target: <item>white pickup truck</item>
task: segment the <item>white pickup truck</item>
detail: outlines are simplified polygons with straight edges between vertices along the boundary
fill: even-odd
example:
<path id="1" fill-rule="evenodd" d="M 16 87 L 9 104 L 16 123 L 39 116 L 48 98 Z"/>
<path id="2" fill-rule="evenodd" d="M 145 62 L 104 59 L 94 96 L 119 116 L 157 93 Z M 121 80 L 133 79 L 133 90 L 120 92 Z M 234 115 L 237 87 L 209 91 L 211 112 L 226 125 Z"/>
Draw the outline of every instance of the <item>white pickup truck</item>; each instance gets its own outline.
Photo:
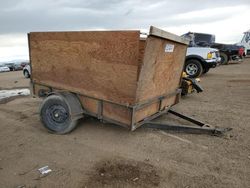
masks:
<path id="1" fill-rule="evenodd" d="M 30 66 L 28 63 L 23 69 L 23 74 L 25 77 L 26 78 L 30 78 L 31 72 Z"/>
<path id="2" fill-rule="evenodd" d="M 208 72 L 210 68 L 214 68 L 220 61 L 220 57 L 219 52 L 217 49 L 206 47 L 188 47 L 186 55 L 184 70 L 190 77 L 198 77 L 202 75 L 203 74 Z"/>
<path id="3" fill-rule="evenodd" d="M 193 78 L 198 77 L 208 72 L 210 68 L 214 68 L 220 61 L 221 60 L 219 52 L 217 49 L 208 47 L 200 47 L 195 45 L 194 42 L 194 36 L 191 35 L 193 34 L 188 33 L 181 36 L 191 41 L 187 50 L 184 69 L 188 76 Z"/>

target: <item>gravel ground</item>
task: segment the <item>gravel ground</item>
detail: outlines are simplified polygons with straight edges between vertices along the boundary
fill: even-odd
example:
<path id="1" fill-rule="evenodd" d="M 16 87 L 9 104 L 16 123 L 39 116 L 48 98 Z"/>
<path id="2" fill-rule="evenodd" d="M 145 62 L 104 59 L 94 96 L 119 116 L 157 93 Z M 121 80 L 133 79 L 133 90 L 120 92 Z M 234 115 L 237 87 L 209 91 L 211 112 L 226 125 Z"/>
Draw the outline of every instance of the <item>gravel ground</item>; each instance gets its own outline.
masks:
<path id="1" fill-rule="evenodd" d="M 88 119 L 82 120 L 76 130 L 67 135 L 54 135 L 47 132 L 40 123 L 38 112 L 40 99 L 28 97 L 18 97 L 11 100 L 7 100 L 5 104 L 0 104 L 0 186 L 5 188 L 12 187 L 99 187 L 159 187 L 212 188 L 249 187 L 250 183 L 250 94 L 250 58 L 239 64 L 232 64 L 215 68 L 201 78 L 201 83 L 205 91 L 198 94 L 193 94 L 183 98 L 174 109 L 202 120 L 210 124 L 223 127 L 233 127 L 232 131 L 222 137 L 206 135 L 198 135 L 159 131 L 155 130 L 139 129 L 134 132 L 129 132 L 123 128 L 113 125 L 101 123 L 94 119 Z M 29 80 L 24 78 L 21 72 L 0 73 L 0 88 L 5 89 L 29 87 Z M 46 176 L 39 175 L 38 169 L 47 165 L 53 171 Z M 173 119 L 170 114 L 161 118 L 184 124 L 187 122 Z"/>

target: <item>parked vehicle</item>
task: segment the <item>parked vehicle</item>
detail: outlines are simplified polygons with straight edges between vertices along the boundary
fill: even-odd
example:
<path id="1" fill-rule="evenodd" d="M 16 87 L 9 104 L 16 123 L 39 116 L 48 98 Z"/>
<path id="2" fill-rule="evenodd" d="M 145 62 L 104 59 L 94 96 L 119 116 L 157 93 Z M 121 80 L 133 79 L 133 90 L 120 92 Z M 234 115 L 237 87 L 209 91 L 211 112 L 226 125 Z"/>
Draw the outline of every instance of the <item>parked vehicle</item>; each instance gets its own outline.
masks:
<path id="1" fill-rule="evenodd" d="M 221 64 L 229 64 L 227 63 L 231 60 L 239 60 L 243 58 L 244 47 L 242 46 L 238 46 L 234 44 L 227 44 L 217 43 L 213 43 L 212 45 L 211 43 L 211 47 L 219 49 L 220 53 L 221 60 Z"/>
<path id="2" fill-rule="evenodd" d="M 0 72 L 9 72 L 10 71 L 9 67 L 2 65 L 0 65 Z"/>
<path id="3" fill-rule="evenodd" d="M 26 78 L 30 78 L 31 72 L 30 66 L 28 63 L 23 69 L 23 74 L 25 77 Z"/>
<path id="4" fill-rule="evenodd" d="M 188 35 L 189 34 L 185 34 L 181 36 L 190 40 L 190 42 L 189 46 L 187 50 L 184 68 L 184 72 L 192 78 L 195 78 L 201 76 L 201 75 L 206 73 L 212 68 L 216 67 L 217 63 L 221 62 L 220 61 L 220 57 L 219 52 L 217 49 L 208 47 L 202 47 L 196 46 L 193 44 L 194 40 L 192 40 L 192 36 Z"/>
<path id="5" fill-rule="evenodd" d="M 210 69 L 211 68 L 215 68 L 220 61 L 219 52 L 218 50 L 213 48 L 199 47 L 188 47 L 186 57 L 185 63 L 184 70 L 191 78 L 195 78 L 200 76 L 203 74 L 207 73 Z"/>
<path id="6" fill-rule="evenodd" d="M 15 66 L 14 70 L 16 71 L 23 70 L 23 66 L 22 68 L 21 64 L 15 64 Z"/>
<path id="7" fill-rule="evenodd" d="M 243 46 L 244 46 L 245 50 L 244 48 L 244 54 L 242 55 L 246 56 L 250 56 L 250 30 L 249 30 L 245 32 L 244 31 L 244 35 L 240 43 L 238 43 L 238 45 Z"/>
<path id="8" fill-rule="evenodd" d="M 22 69 L 27 65 L 29 65 L 29 62 L 23 62 L 19 65 L 23 68 Z"/>
<path id="9" fill-rule="evenodd" d="M 10 70 L 11 71 L 15 71 L 15 64 L 13 63 L 5 63 L 5 67 L 6 65 Z"/>
<path id="10" fill-rule="evenodd" d="M 240 46 L 233 44 L 227 44 L 219 43 L 215 43 L 215 35 L 202 33 L 189 32 L 183 35 L 188 36 L 189 36 L 191 40 L 190 44 L 195 47 L 208 47 L 215 48 L 219 50 L 221 59 L 220 63 L 222 64 L 226 64 L 230 61 L 228 60 L 235 60 L 242 59 L 243 57 L 244 46 Z"/>

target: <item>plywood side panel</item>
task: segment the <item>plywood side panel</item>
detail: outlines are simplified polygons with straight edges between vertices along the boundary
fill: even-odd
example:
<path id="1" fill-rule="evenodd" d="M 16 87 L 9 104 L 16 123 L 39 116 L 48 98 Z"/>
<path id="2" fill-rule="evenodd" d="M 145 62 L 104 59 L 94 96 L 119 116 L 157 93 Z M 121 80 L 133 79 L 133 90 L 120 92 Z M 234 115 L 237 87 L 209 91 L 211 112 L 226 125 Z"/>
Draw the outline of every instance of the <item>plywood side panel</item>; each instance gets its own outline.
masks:
<path id="1" fill-rule="evenodd" d="M 144 119 L 155 114 L 155 113 L 159 112 L 159 107 L 160 109 L 160 110 L 164 110 L 167 107 L 169 107 L 173 105 L 174 103 L 175 105 L 176 96 L 171 96 L 173 97 L 167 98 L 162 100 L 161 107 L 161 109 L 160 107 L 160 102 L 156 102 L 150 105 L 136 111 L 135 114 L 135 123 L 136 123 L 143 120 Z"/>
<path id="2" fill-rule="evenodd" d="M 137 92 L 136 97 L 136 102 L 140 102 L 152 98 L 160 96 L 165 94 L 169 94 L 175 92 L 179 88 L 181 75 L 183 68 L 184 62 L 187 46 L 183 44 L 178 43 L 164 39 L 152 36 L 149 36 L 147 40 L 146 46 L 143 63 L 139 77 Z M 172 52 L 165 51 L 167 44 L 174 47 Z"/>
<path id="3" fill-rule="evenodd" d="M 138 31 L 120 31 L 114 32 L 106 31 L 100 32 L 62 32 L 30 33 L 30 39 L 31 59 L 33 80 L 38 83 L 43 83 L 52 87 L 55 87 L 80 93 L 90 96 L 123 104 L 130 104 L 134 103 L 135 99 L 138 65 L 139 33 Z"/>
<path id="4" fill-rule="evenodd" d="M 138 67 L 138 80 L 139 78 L 139 77 L 141 69 L 143 62 L 144 55 L 145 51 L 146 43 L 146 39 L 140 39 L 139 46 L 139 52 Z"/>
<path id="5" fill-rule="evenodd" d="M 159 110 L 159 102 L 155 102 L 157 103 L 154 103 L 150 105 L 136 111 L 135 114 L 135 118 L 134 116 L 135 123 L 136 123 L 158 112 Z"/>
<path id="6" fill-rule="evenodd" d="M 162 111 L 165 107 L 169 107 L 173 105 L 174 103 L 175 105 L 176 97 L 178 96 L 172 96 L 172 97 L 164 99 L 165 100 L 162 100 L 161 109 Z"/>
<path id="7" fill-rule="evenodd" d="M 122 123 L 127 125 L 129 129 L 130 125 L 131 127 L 132 110 L 129 108 L 128 108 L 121 106 L 109 103 L 105 103 L 104 101 L 103 106 L 103 116 Z"/>
<path id="8" fill-rule="evenodd" d="M 95 113 L 93 114 L 98 114 L 98 100 L 93 99 L 79 95 L 78 96 L 78 97 L 81 103 L 83 108 L 88 112 Z"/>

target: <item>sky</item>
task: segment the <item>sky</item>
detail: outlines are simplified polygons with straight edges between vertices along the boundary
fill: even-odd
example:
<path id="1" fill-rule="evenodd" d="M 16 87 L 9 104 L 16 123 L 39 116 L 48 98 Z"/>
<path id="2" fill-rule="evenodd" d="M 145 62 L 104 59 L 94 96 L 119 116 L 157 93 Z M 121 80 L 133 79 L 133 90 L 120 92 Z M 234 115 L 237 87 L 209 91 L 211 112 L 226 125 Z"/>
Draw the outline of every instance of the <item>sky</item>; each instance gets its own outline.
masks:
<path id="1" fill-rule="evenodd" d="M 31 0 L 0 0 L 0 61 L 7 61 L 17 59 L 28 59 L 28 50 L 27 33 L 35 31 L 69 31 L 92 30 L 110 30 L 133 29 L 139 29 L 145 32 L 152 25 L 173 33 L 180 35 L 190 31 L 195 32 L 210 33 L 216 35 L 216 42 L 229 43 L 236 43 L 240 41 L 244 32 L 250 29 L 250 0 L 218 0 L 214 1 L 208 0 L 43 0 L 39 1 Z"/>

